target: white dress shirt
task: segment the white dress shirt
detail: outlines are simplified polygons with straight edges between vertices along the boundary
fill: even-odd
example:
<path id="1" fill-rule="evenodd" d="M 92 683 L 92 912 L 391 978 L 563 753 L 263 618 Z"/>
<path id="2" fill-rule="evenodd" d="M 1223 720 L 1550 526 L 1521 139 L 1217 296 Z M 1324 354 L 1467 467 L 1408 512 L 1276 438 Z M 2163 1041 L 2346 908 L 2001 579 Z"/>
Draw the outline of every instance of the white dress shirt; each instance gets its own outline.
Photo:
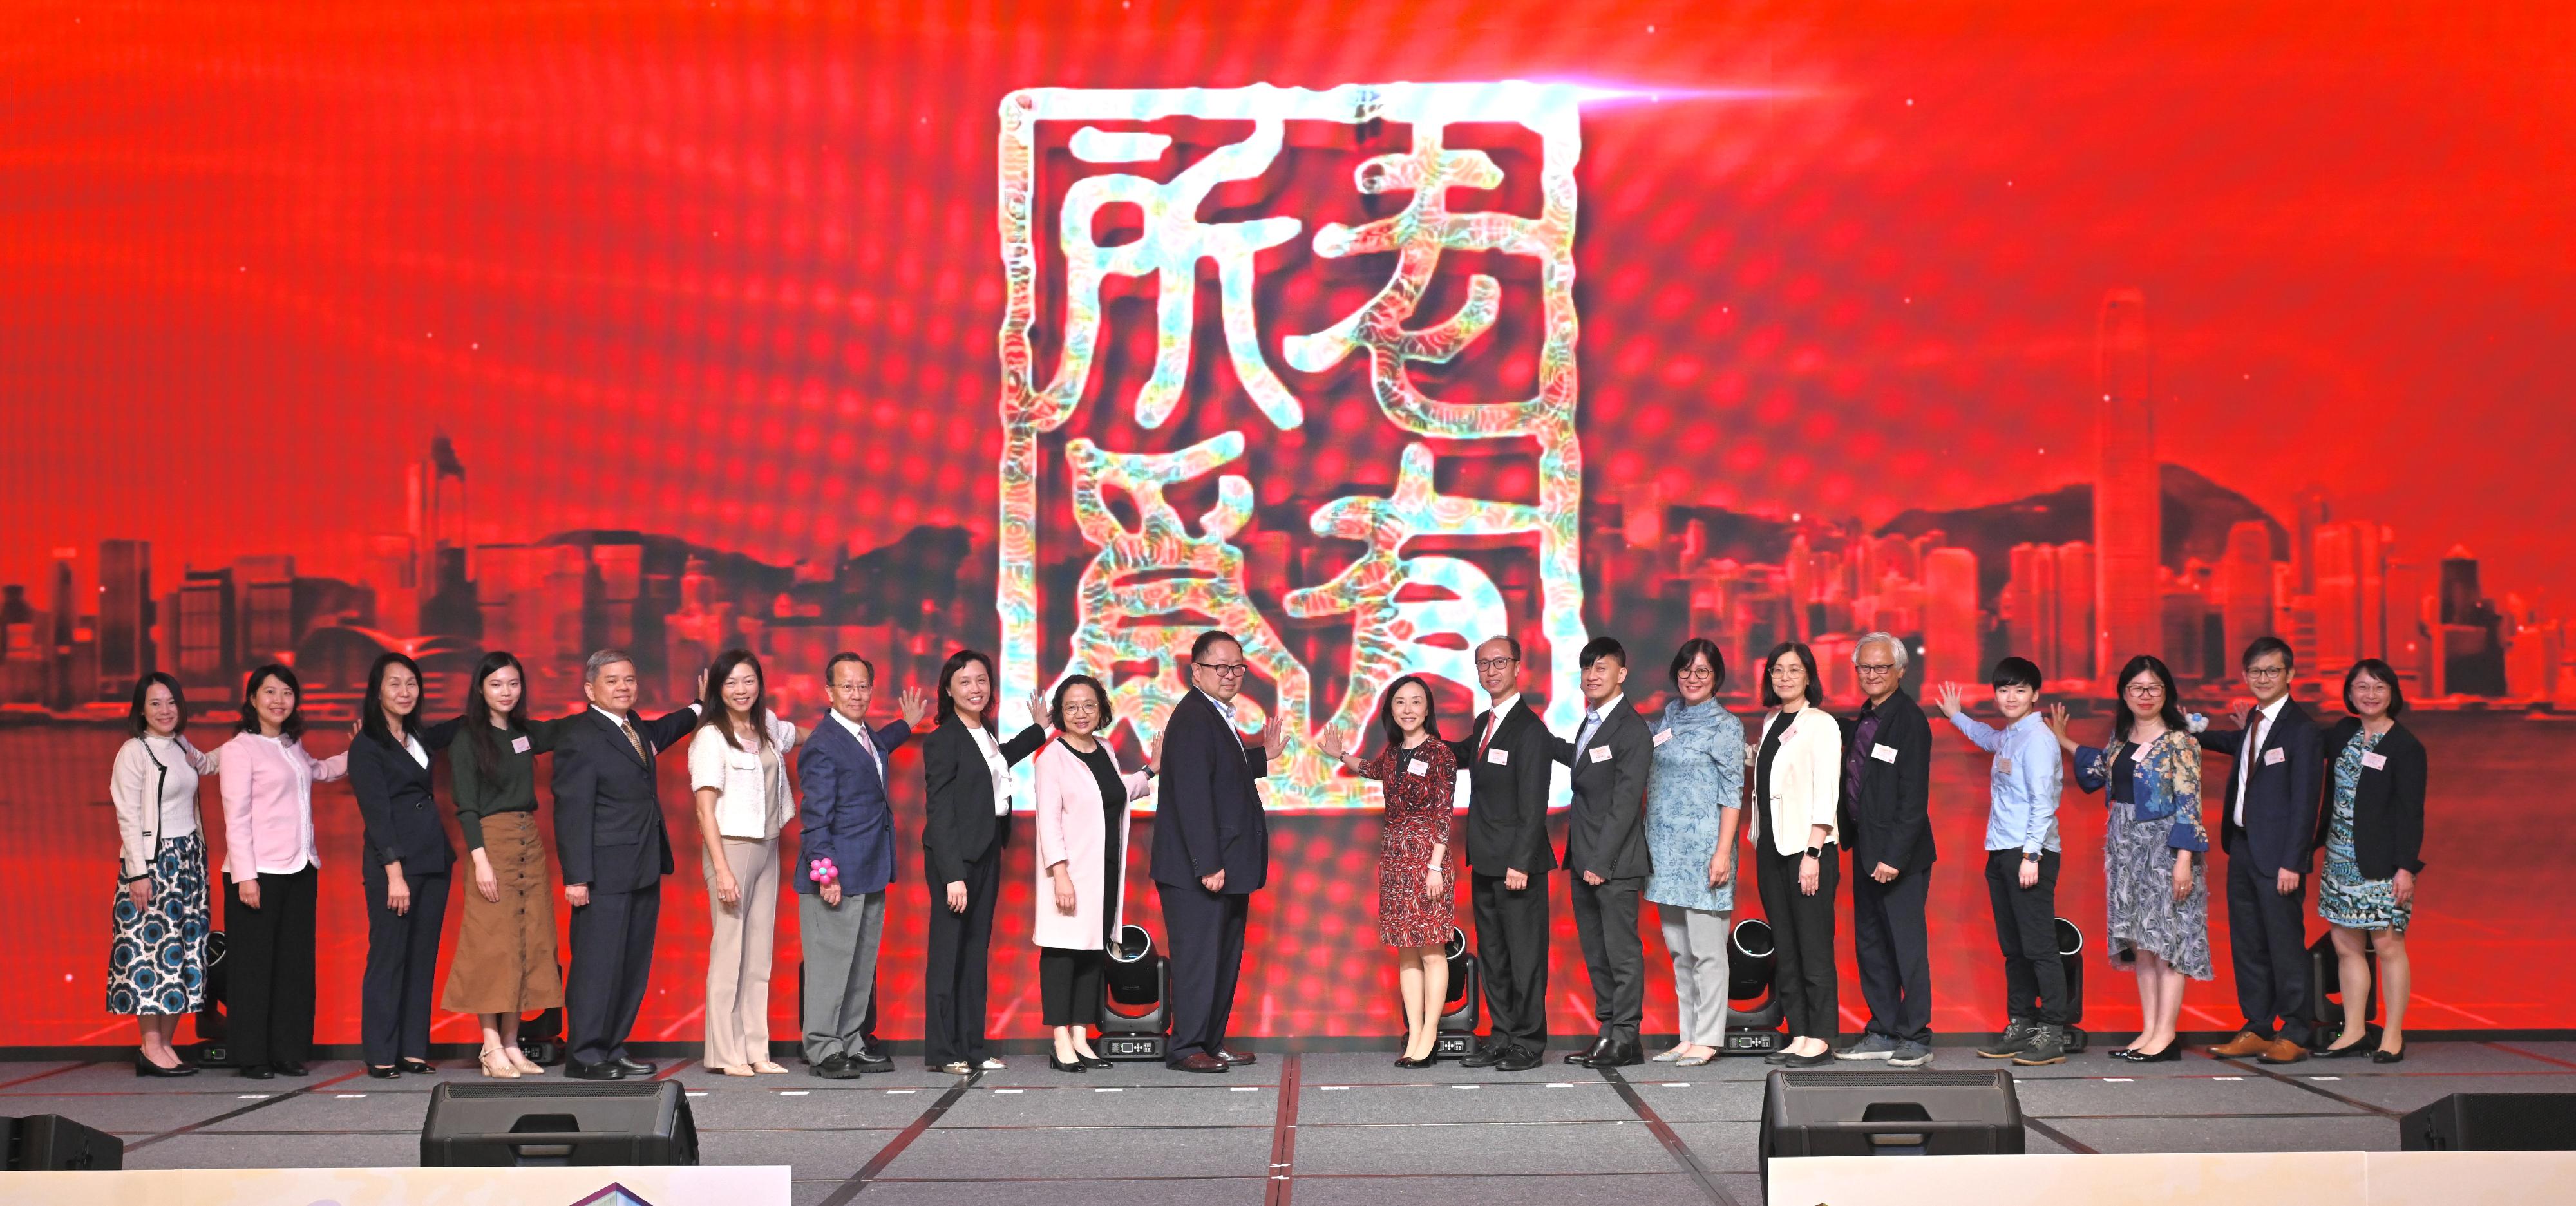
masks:
<path id="1" fill-rule="evenodd" d="M 1009 763 L 1004 758 L 992 734 L 979 724 L 966 725 L 970 736 L 985 759 L 994 790 L 994 816 L 1007 817 L 1010 812 L 1014 784 Z"/>
<path id="2" fill-rule="evenodd" d="M 2236 775 L 2237 782 L 2234 797 L 2235 825 L 2241 829 L 2244 825 L 2244 802 L 2253 767 L 2258 760 L 2261 742 L 2269 733 L 2278 714 L 2290 698 L 2285 694 L 2259 710 L 2257 724 L 2246 733 L 2237 758 Z"/>
<path id="3" fill-rule="evenodd" d="M 854 736 L 873 762 L 878 772 L 881 786 L 885 785 L 885 766 L 882 752 L 875 747 L 872 735 L 865 725 L 852 721 L 835 709 L 828 712 L 833 720 Z"/>

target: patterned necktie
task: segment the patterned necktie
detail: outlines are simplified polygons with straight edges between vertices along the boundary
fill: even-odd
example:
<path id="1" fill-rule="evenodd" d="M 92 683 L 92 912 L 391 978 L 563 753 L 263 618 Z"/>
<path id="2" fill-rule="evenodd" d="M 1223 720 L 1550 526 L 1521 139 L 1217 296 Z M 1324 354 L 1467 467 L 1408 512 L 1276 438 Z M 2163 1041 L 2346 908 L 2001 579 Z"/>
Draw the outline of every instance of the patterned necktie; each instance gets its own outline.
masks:
<path id="1" fill-rule="evenodd" d="M 650 756 L 636 731 L 628 724 L 621 720 L 618 725 L 640 760 L 650 762 Z"/>

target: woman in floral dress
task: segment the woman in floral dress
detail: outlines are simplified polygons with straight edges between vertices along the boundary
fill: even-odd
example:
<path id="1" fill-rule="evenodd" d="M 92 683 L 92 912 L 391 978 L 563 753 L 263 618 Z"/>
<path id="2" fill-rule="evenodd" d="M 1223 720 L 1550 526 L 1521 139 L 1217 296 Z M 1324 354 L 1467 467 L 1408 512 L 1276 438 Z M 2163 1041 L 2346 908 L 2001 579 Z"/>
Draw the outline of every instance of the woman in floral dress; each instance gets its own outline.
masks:
<path id="1" fill-rule="evenodd" d="M 1447 866 L 1457 765 L 1453 754 L 1438 733 L 1431 695 L 1423 678 L 1409 675 L 1396 681 L 1382 696 L 1379 721 L 1387 743 L 1375 757 L 1363 761 L 1341 750 L 1339 739 L 1327 733 L 1321 748 L 1354 773 L 1382 784 L 1384 810 L 1379 849 L 1379 922 L 1382 939 L 1396 951 L 1408 1030 L 1404 1055 L 1395 1062 L 1399 1068 L 1429 1067 L 1448 990 L 1446 946 L 1454 924 L 1454 880 Z"/>

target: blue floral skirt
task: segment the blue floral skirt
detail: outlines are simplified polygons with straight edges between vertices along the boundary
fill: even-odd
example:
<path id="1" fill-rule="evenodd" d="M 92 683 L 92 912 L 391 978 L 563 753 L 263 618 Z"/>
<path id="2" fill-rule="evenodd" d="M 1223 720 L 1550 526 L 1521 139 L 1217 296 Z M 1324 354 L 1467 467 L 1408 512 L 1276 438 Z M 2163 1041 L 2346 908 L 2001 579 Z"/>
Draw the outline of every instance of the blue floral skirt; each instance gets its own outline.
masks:
<path id="1" fill-rule="evenodd" d="M 134 1015 L 180 1015 L 199 1011 L 205 990 L 205 958 L 210 922 L 205 854 L 201 836 L 193 834 L 165 841 L 152 868 L 152 904 L 137 908 L 123 884 L 114 891 L 113 932 L 106 996 L 108 1013 Z"/>

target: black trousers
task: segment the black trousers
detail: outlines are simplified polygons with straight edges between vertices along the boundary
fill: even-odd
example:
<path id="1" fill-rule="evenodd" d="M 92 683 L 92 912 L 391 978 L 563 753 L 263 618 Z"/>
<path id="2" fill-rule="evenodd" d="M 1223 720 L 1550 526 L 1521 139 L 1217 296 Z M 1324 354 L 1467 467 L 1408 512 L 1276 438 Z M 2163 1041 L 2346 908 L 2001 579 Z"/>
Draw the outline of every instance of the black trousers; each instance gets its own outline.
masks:
<path id="1" fill-rule="evenodd" d="M 1249 902 L 1248 894 L 1211 893 L 1196 885 L 1156 884 L 1170 941 L 1170 1010 L 1173 1022 L 1167 1058 L 1179 1059 L 1196 1050 L 1215 1056 L 1223 1049 L 1240 972 Z"/>
<path id="2" fill-rule="evenodd" d="M 637 1017 L 648 986 L 661 895 L 659 878 L 651 885 L 629 892 L 604 892 L 592 887 L 589 904 L 573 909 L 569 927 L 571 958 L 566 983 L 567 1058 L 587 1064 L 610 1062 L 627 1056 L 626 1042 Z"/>
<path id="3" fill-rule="evenodd" d="M 964 874 L 968 908 L 961 914 L 948 908 L 945 882 L 927 884 L 930 901 L 926 943 L 924 1046 L 925 1061 L 933 1068 L 955 1062 L 978 1063 L 987 1056 L 986 1026 L 989 985 L 989 947 L 1003 855 L 1002 838 L 1000 833 L 980 856 L 967 862 Z"/>
<path id="4" fill-rule="evenodd" d="M 1851 881 L 1856 962 L 1862 992 L 1871 1014 L 1866 1030 L 1896 1040 L 1929 1044 L 1932 988 L 1926 921 L 1929 869 L 1899 874 L 1893 882 L 1880 885 L 1855 858 Z"/>
<path id="5" fill-rule="evenodd" d="M 2309 878 L 2303 875 L 2298 890 L 2286 896 L 2277 892 L 2277 875 L 2259 869 L 2245 835 L 2240 831 L 2225 841 L 2229 940 L 2234 977 L 2245 1029 L 2268 1039 L 2278 1037 L 2305 1044 L 2310 1034 L 2304 900 Z"/>
<path id="6" fill-rule="evenodd" d="M 318 868 L 309 866 L 291 874 L 262 874 L 257 877 L 261 906 L 254 910 L 241 903 L 238 885 L 227 880 L 225 917 L 227 984 L 225 1004 L 228 1042 L 235 1064 L 246 1067 L 305 1061 L 311 1048 L 315 1013 L 315 947 Z"/>
<path id="7" fill-rule="evenodd" d="M 1546 1002 L 1550 908 L 1548 874 L 1529 873 L 1526 887 L 1517 891 L 1506 890 L 1502 876 L 1471 875 L 1471 900 L 1478 958 L 1491 1025 L 1489 1041 L 1544 1052 L 1547 1043 Z"/>
<path id="8" fill-rule="evenodd" d="M 1078 1027 L 1098 1025 L 1102 1003 L 1102 982 L 1105 953 L 1098 950 L 1079 950 L 1041 947 L 1039 955 L 1042 1025 Z"/>
<path id="9" fill-rule="evenodd" d="M 369 925 L 369 947 L 362 983 L 361 1041 L 365 1062 L 383 1068 L 402 1058 L 428 1059 L 433 996 L 450 876 L 447 872 L 405 876 L 413 900 L 406 914 L 396 915 L 385 903 L 387 877 L 382 866 L 369 860 L 362 871 Z"/>
<path id="10" fill-rule="evenodd" d="M 1567 873 L 1578 937 L 1593 989 L 1599 1036 L 1617 1042 L 1636 1041 L 1642 1017 L 1644 960 L 1638 921 L 1644 879 L 1635 877 L 1608 879 L 1597 885 L 1587 883 L 1579 873 Z"/>
<path id="11" fill-rule="evenodd" d="M 1803 852 L 1777 855 L 1767 837 L 1759 843 L 1755 861 L 1759 895 L 1777 945 L 1774 988 L 1782 1004 L 1787 1033 L 1792 1037 L 1830 1039 L 1839 1033 L 1839 1008 L 1836 983 L 1834 902 L 1840 873 L 1838 850 L 1829 843 L 1819 861 L 1818 890 L 1811 896 L 1799 892 L 1798 877 Z"/>
<path id="12" fill-rule="evenodd" d="M 2070 1015 L 2064 964 L 2057 948 L 2055 929 L 2055 889 L 2061 863 L 2058 851 L 2042 851 L 2035 884 L 2026 890 L 2018 885 L 2023 853 L 2018 848 L 1988 851 L 1984 872 L 2006 976 L 2007 1018 L 2014 1021 L 2065 1026 Z"/>

